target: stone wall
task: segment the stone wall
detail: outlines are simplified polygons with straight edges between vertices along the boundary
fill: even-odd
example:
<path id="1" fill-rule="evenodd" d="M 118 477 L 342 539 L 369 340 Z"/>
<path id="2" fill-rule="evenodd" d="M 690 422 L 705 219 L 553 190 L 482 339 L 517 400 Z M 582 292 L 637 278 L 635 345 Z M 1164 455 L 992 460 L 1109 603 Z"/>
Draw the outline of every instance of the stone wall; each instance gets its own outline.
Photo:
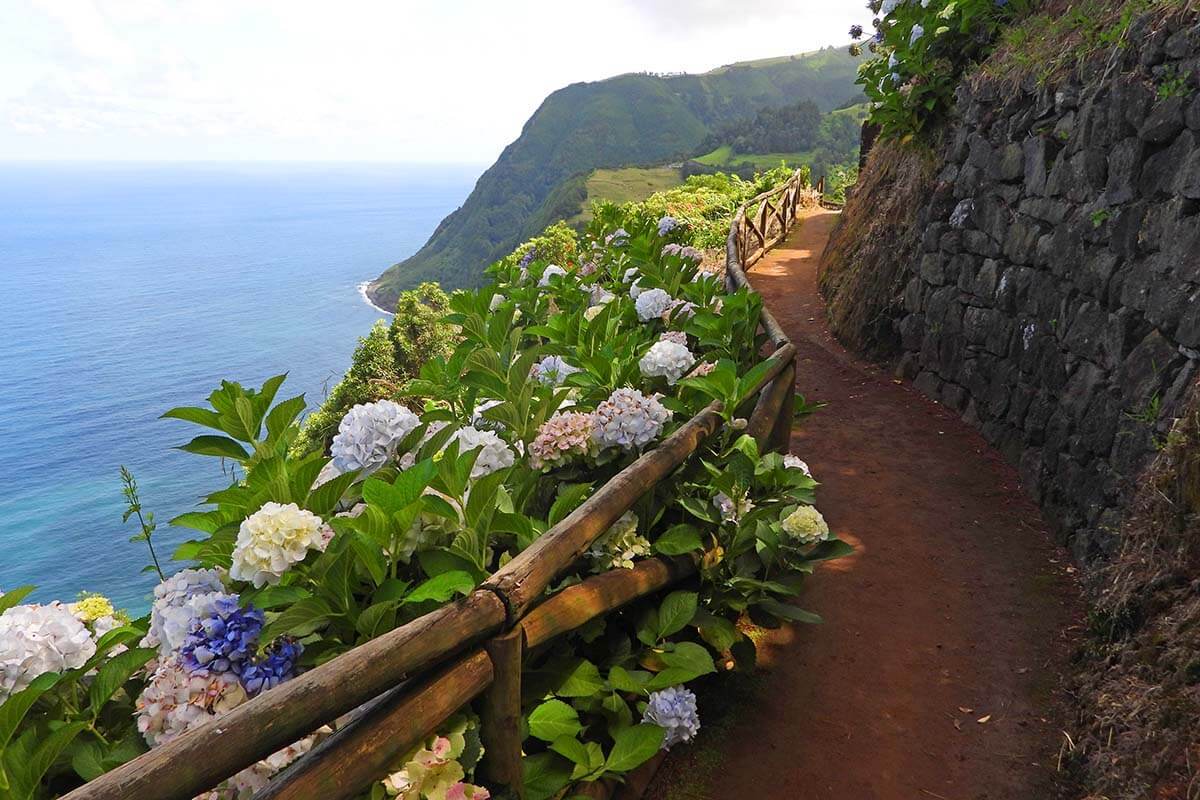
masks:
<path id="1" fill-rule="evenodd" d="M 1137 21 L 1128 38 L 1131 45 L 1091 64 L 1079 77 L 1041 88 L 1032 79 L 1019 88 L 979 79 L 959 90 L 957 120 L 943 146 L 943 168 L 918 221 L 924 232 L 919 263 L 911 265 L 897 322 L 903 349 L 898 370 L 925 393 L 960 412 L 1020 468 L 1023 479 L 1082 561 L 1113 552 L 1116 528 L 1140 470 L 1162 441 L 1200 365 L 1200 95 L 1195 90 L 1200 57 L 1200 28 L 1155 28 Z"/>

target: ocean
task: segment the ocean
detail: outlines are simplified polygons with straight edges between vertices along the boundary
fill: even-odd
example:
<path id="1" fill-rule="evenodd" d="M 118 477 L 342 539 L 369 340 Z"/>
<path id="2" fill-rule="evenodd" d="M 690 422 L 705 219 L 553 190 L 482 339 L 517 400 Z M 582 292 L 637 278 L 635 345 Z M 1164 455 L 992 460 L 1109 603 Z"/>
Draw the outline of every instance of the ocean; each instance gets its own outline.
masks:
<path id="1" fill-rule="evenodd" d="M 365 302 L 357 286 L 417 249 L 443 217 L 464 201 L 480 171 L 478 166 L 328 165 L 64 165 L 0 165 L 0 272 L 5 298 L 0 316 L 0 591 L 35 583 L 34 600 L 72 600 L 82 591 L 99 592 L 140 613 L 157 578 L 140 570 L 149 560 L 144 544 L 129 543 L 135 523 L 124 524 L 119 466 L 128 466 L 140 484 L 143 506 L 157 517 L 156 547 L 161 557 L 193 533 L 166 524 L 224 483 L 219 460 L 172 450 L 193 436 L 193 425 L 158 417 L 174 405 L 201 405 L 223 378 L 256 386 L 272 374 L 289 373 L 279 399 L 303 393 L 313 409 L 348 367 L 356 340 L 385 315 Z"/>

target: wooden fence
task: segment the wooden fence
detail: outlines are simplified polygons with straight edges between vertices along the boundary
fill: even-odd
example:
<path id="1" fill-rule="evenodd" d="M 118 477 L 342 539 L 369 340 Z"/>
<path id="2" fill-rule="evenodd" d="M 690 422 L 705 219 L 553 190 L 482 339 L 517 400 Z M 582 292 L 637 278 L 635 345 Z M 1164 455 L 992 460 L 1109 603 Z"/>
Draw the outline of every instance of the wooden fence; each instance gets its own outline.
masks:
<path id="1" fill-rule="evenodd" d="M 481 697 L 481 733 L 486 751 L 477 779 L 493 788 L 507 787 L 521 797 L 521 670 L 524 653 L 635 600 L 652 595 L 697 572 L 692 557 L 657 557 L 601 574 L 547 597 L 547 588 L 654 485 L 684 463 L 721 422 L 722 405 L 714 402 L 600 488 L 595 494 L 467 596 L 401 626 L 240 705 L 227 714 L 154 749 L 71 792 L 66 800 L 116 800 L 130 798 L 190 800 L 245 768 L 326 725 L 337 723 L 335 732 L 275 778 L 254 800 L 340 800 L 353 797 L 386 775 L 391 767 L 467 703 Z M 786 184 L 751 200 L 737 212 L 728 237 L 726 282 L 730 290 L 749 285 L 744 271 L 785 235 L 795 221 L 804 182 L 798 171 Z M 770 366 L 751 393 L 757 396 L 747 429 L 765 448 L 785 449 L 790 435 L 794 396 L 795 350 L 773 317 L 764 309 L 763 326 L 771 342 Z M 617 785 L 600 781 L 579 790 L 586 796 L 608 798 Z M 627 777 L 627 786 L 642 783 L 657 759 L 641 775 Z"/>

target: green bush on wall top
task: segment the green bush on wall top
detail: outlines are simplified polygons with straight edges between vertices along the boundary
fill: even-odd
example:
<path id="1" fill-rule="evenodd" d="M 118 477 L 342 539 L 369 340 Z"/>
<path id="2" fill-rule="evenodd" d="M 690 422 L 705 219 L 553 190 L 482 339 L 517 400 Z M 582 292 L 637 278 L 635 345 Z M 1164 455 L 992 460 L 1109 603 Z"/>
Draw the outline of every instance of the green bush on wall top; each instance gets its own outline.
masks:
<path id="1" fill-rule="evenodd" d="M 872 104 L 869 120 L 881 126 L 884 135 L 905 139 L 919 135 L 946 115 L 952 106 L 955 91 L 968 67 L 987 55 L 1001 27 L 1009 20 L 1028 9 L 1030 0 L 872 0 L 869 7 L 877 16 L 873 22 L 875 33 L 867 38 L 865 47 L 878 56 L 859 68 L 859 81 Z M 857 25 L 850 32 L 857 40 L 864 36 L 864 30 Z M 863 45 L 851 45 L 851 53 L 860 53 Z"/>

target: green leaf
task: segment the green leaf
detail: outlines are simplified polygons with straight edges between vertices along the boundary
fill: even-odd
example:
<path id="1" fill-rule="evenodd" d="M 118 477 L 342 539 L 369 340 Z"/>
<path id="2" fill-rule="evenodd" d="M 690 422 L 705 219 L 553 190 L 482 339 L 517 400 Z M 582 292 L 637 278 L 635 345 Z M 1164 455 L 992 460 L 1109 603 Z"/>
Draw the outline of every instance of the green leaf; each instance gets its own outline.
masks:
<path id="1" fill-rule="evenodd" d="M 583 729 L 576 710 L 565 702 L 557 699 L 551 699 L 540 704 L 528 716 L 529 733 L 535 737 L 547 742 L 552 742 L 562 737 L 573 737 Z"/>
<path id="2" fill-rule="evenodd" d="M 759 607 L 778 617 L 792 621 L 814 624 L 819 624 L 823 622 L 822 618 L 817 614 L 771 599 L 759 601 Z"/>
<path id="3" fill-rule="evenodd" d="M 692 620 L 697 610 L 698 594 L 694 592 L 676 591 L 668 595 L 663 601 L 659 608 L 658 639 L 666 638 L 686 627 Z"/>
<path id="4" fill-rule="evenodd" d="M 653 546 L 656 552 L 663 555 L 672 556 L 681 555 L 700 550 L 704 548 L 698 529 L 691 525 L 685 524 L 678 524 L 670 528 L 654 541 Z"/>
<path id="5" fill-rule="evenodd" d="M 589 755 L 585 745 L 572 735 L 566 735 L 550 743 L 549 749 L 563 756 L 578 766 L 587 767 L 589 763 Z M 573 772 L 572 778 L 576 777 Z"/>
<path id="6" fill-rule="evenodd" d="M 270 641 L 280 635 L 288 634 L 300 637 L 307 636 L 328 623 L 334 613 L 328 602 L 321 598 L 314 597 L 300 600 L 282 612 L 266 626 L 261 637 L 265 641 Z"/>
<path id="7" fill-rule="evenodd" d="M 568 785 L 572 771 L 572 765 L 554 753 L 546 752 L 524 757 L 522 764 L 522 776 L 527 800 L 549 800 Z"/>
<path id="8" fill-rule="evenodd" d="M 301 395 L 281 402 L 272 409 L 266 418 L 268 440 L 273 441 L 279 437 L 295 420 L 306 408 L 305 396 Z"/>
<path id="9" fill-rule="evenodd" d="M 832 539 L 821 542 L 808 553 L 804 557 L 806 561 L 822 561 L 835 559 L 851 555 L 855 552 L 853 547 L 844 541 L 837 539 Z"/>
<path id="10" fill-rule="evenodd" d="M 592 483 L 578 483 L 560 486 L 558 495 L 550 509 L 547 521 L 550 526 L 555 525 L 585 501 L 591 491 Z"/>
<path id="11" fill-rule="evenodd" d="M 605 765 L 607 770 L 617 772 L 628 772 L 649 760 L 660 750 L 665 737 L 666 730 L 656 725 L 643 723 L 625 729 L 618 733 Z"/>
<path id="12" fill-rule="evenodd" d="M 234 459 L 242 463 L 250 457 L 247 451 L 237 442 L 227 437 L 205 435 L 196 437 L 191 442 L 176 448 L 194 454 Z"/>
<path id="13" fill-rule="evenodd" d="M 655 675 L 645 688 L 649 691 L 654 691 L 689 682 L 702 675 L 715 672 L 715 666 L 711 655 L 706 648 L 693 642 L 679 642 L 672 649 L 662 653 L 661 658 L 667 668 Z"/>
<path id="14" fill-rule="evenodd" d="M 614 666 L 609 670 L 608 680 L 613 689 L 623 692 L 641 693 L 651 677 L 650 673 L 640 670 L 629 671 L 619 666 Z"/>
<path id="15" fill-rule="evenodd" d="M 223 426 L 220 415 L 211 410 L 197 407 L 178 407 L 170 410 L 161 415 L 160 419 L 172 418 L 182 420 L 228 433 Z"/>
<path id="16" fill-rule="evenodd" d="M 78 775 L 86 781 L 92 780 L 105 773 L 107 769 L 104 763 L 104 756 L 103 745 L 97 740 L 88 741 L 77 747 L 72 755 L 71 762 L 72 767 Z"/>
<path id="17" fill-rule="evenodd" d="M 4 750 L 32 705 L 47 691 L 54 687 L 62 677 L 59 673 L 45 673 L 32 681 L 25 689 L 12 695 L 0 705 L 0 753 Z"/>
<path id="18" fill-rule="evenodd" d="M 365 637 L 369 639 L 379 635 L 381 626 L 389 630 L 394 622 L 394 613 L 400 601 L 389 600 L 375 603 L 364 610 L 358 617 L 355 623 L 356 630 Z"/>
<path id="19" fill-rule="evenodd" d="M 6 592 L 0 597 L 0 613 L 18 605 L 23 599 L 33 591 L 36 587 L 32 585 L 24 585 Z"/>
<path id="20" fill-rule="evenodd" d="M 565 679 L 555 692 L 558 696 L 569 697 L 588 697 L 598 693 L 603 690 L 604 682 L 595 664 L 585 659 L 580 658 L 575 660 L 566 675 Z"/>
<path id="21" fill-rule="evenodd" d="M 742 636 L 734 623 L 728 619 L 703 612 L 699 612 L 693 620 L 699 631 L 702 639 L 717 651 L 722 652 L 729 650 Z"/>
<path id="22" fill-rule="evenodd" d="M 716 509 L 712 507 L 710 503 L 695 497 L 680 497 L 677 502 L 686 511 L 698 518 L 709 523 L 718 524 L 720 520 L 716 513 Z"/>
<path id="23" fill-rule="evenodd" d="M 351 471 L 338 476 L 309 491 L 307 499 L 304 504 L 306 508 L 321 517 L 327 517 L 333 513 L 344 494 L 358 476 L 358 471 Z"/>
<path id="24" fill-rule="evenodd" d="M 252 605 L 262 610 L 271 610 L 290 605 L 312 595 L 308 590 L 298 586 L 267 585 L 260 589 L 241 593 L 241 598 L 244 604 Z"/>
<path id="25" fill-rule="evenodd" d="M 125 683 L 152 658 L 158 653 L 155 648 L 138 648 L 125 651 L 110 658 L 102 664 L 89 689 L 89 706 L 93 719 L 98 717 L 103 707 Z"/>
<path id="26" fill-rule="evenodd" d="M 404 603 L 411 603 L 429 601 L 445 602 L 457 595 L 467 595 L 475 588 L 475 582 L 473 578 L 468 572 L 456 570 L 437 575 L 418 585 L 409 595 L 404 598 Z"/>
<path id="27" fill-rule="evenodd" d="M 32 798 L 36 794 L 42 778 L 50 769 L 63 751 L 81 732 L 87 729 L 88 724 L 84 722 L 65 723 L 53 730 L 39 741 L 31 756 L 16 763 L 6 758 L 6 767 L 11 777 L 16 797 Z"/>

